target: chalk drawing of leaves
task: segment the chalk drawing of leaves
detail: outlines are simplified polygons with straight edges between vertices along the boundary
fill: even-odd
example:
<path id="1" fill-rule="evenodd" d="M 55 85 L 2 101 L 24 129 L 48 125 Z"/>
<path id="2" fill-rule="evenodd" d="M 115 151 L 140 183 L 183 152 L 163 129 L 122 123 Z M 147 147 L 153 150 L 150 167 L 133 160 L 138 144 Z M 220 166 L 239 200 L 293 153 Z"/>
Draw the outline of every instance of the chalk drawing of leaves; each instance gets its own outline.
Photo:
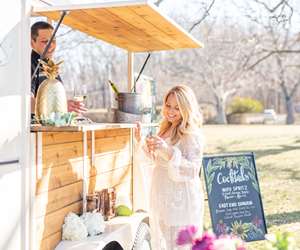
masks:
<path id="1" fill-rule="evenodd" d="M 209 174 L 213 171 L 214 167 L 211 160 L 208 160 L 207 167 L 206 166 L 207 172 Z"/>
<path id="2" fill-rule="evenodd" d="M 227 157 L 226 160 L 226 167 L 229 168 L 239 168 L 240 165 L 244 163 L 244 161 L 245 161 L 243 156 L 233 156 L 231 157 Z"/>
<path id="3" fill-rule="evenodd" d="M 234 159 L 235 161 L 234 157 L 227 157 L 226 160 L 227 165 L 226 163 L 227 168 L 235 167 L 234 166 Z"/>
<path id="4" fill-rule="evenodd" d="M 208 193 L 210 194 L 212 190 L 212 185 L 215 174 L 215 172 L 212 173 L 212 174 L 208 176 L 207 181 Z"/>
<path id="5" fill-rule="evenodd" d="M 216 173 L 217 170 L 221 170 L 226 167 L 227 161 L 226 163 L 226 159 L 222 158 L 213 158 L 208 160 L 206 168 L 206 178 L 208 193 L 210 194 L 212 190 L 212 187 L 213 183 Z"/>
<path id="6" fill-rule="evenodd" d="M 245 167 L 243 168 L 247 168 L 249 165 L 248 157 L 242 156 L 238 158 L 239 165 Z"/>
<path id="7" fill-rule="evenodd" d="M 262 230 L 258 227 L 252 223 L 249 223 L 249 231 L 247 235 L 247 239 L 250 240 L 254 240 L 259 238 L 263 238 L 264 236 L 263 230 Z"/>
<path id="8" fill-rule="evenodd" d="M 217 168 L 215 169 L 220 169 L 220 170 L 226 167 L 226 159 L 222 158 L 215 158 L 217 159 L 213 159 L 213 165 Z"/>
<path id="9" fill-rule="evenodd" d="M 248 156 L 246 157 L 242 157 L 244 158 L 242 162 L 241 161 L 241 166 L 245 167 L 243 168 L 245 169 L 252 170 L 251 161 L 252 163 L 252 157 Z"/>
<path id="10" fill-rule="evenodd" d="M 252 182 L 253 189 L 254 188 L 257 192 L 258 194 L 259 192 L 259 188 L 255 173 L 254 166 L 252 162 L 250 163 L 251 165 L 251 167 L 247 169 L 249 170 L 248 174 Z"/>
<path id="11" fill-rule="evenodd" d="M 206 177 L 208 192 L 210 194 L 212 190 L 212 183 L 214 179 L 215 174 L 216 166 L 213 165 L 211 160 L 209 160 L 207 164 L 207 168 Z"/>

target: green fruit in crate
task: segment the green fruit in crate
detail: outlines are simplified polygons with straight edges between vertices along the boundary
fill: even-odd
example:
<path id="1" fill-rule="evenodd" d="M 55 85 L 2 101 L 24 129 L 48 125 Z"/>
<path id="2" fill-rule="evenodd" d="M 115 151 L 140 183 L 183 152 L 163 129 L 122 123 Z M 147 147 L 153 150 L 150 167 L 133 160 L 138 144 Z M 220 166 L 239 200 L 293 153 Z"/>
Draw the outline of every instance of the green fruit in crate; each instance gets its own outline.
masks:
<path id="1" fill-rule="evenodd" d="M 36 95 L 35 113 L 36 117 L 39 121 L 43 123 L 43 121 L 50 119 L 52 113 L 60 113 L 62 114 L 67 113 L 67 100 L 65 91 L 64 87 L 60 81 L 56 79 L 58 72 L 58 67 L 62 62 L 56 64 L 51 60 L 49 58 L 48 62 L 41 61 L 43 72 L 46 75 L 47 79 L 42 82 L 38 89 L 37 96 Z"/>
<path id="2" fill-rule="evenodd" d="M 133 211 L 131 209 L 124 205 L 120 205 L 116 207 L 116 212 L 117 216 L 128 216 L 132 215 Z"/>

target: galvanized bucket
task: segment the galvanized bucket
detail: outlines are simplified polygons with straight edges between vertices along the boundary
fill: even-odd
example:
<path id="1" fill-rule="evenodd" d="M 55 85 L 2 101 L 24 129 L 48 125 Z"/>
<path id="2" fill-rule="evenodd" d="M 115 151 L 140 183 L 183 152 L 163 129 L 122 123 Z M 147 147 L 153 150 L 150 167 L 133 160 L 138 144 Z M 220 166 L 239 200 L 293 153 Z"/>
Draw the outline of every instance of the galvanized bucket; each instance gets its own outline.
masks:
<path id="1" fill-rule="evenodd" d="M 137 114 L 142 114 L 144 108 L 142 96 L 141 94 L 133 93 L 119 93 L 117 97 L 118 105 L 118 110 L 119 110 L 126 113 Z"/>
<path id="2" fill-rule="evenodd" d="M 135 93 L 119 93 L 117 97 L 118 105 L 118 110 L 116 110 L 116 121 L 122 123 L 133 123 L 137 121 L 145 122 L 146 123 L 151 122 L 151 119 L 152 97 L 148 98 L 141 94 Z"/>
<path id="3" fill-rule="evenodd" d="M 151 123 L 151 113 L 145 114 L 134 114 L 123 112 L 119 110 L 116 110 L 115 116 L 116 118 L 116 122 L 121 123 L 134 123 L 138 121 L 139 121 L 143 123 Z"/>
<path id="4" fill-rule="evenodd" d="M 118 110 L 127 113 L 139 115 L 139 114 L 143 114 L 151 112 L 152 104 L 152 98 L 151 96 L 148 98 L 141 94 L 133 93 L 119 93 L 117 97 L 118 105 Z"/>

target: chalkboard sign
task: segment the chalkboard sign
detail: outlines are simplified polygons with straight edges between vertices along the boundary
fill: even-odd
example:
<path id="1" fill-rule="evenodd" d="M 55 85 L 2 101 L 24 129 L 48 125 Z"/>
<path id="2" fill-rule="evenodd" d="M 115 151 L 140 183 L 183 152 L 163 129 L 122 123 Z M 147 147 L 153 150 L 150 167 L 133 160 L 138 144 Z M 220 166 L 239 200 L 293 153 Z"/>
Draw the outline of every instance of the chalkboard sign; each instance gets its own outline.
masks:
<path id="1" fill-rule="evenodd" d="M 203 164 L 210 211 L 214 233 L 217 235 L 226 234 L 235 234 L 247 242 L 266 239 L 264 236 L 267 232 L 259 186 L 256 169 L 254 153 L 246 153 L 244 154 L 232 154 L 209 156 L 203 157 Z"/>

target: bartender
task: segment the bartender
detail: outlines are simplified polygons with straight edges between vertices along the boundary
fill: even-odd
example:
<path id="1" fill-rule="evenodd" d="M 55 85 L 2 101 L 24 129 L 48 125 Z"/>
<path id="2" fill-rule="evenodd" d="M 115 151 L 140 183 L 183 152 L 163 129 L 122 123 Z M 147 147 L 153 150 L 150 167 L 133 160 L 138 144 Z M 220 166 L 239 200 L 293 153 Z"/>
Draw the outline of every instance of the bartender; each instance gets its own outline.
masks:
<path id="1" fill-rule="evenodd" d="M 31 45 L 32 49 L 31 58 L 31 74 L 32 76 L 40 58 L 47 44 L 51 37 L 53 30 L 53 26 L 49 23 L 42 21 L 34 23 L 31 27 Z M 31 86 L 31 113 L 34 114 L 35 104 L 35 98 L 37 94 L 37 91 L 40 85 L 46 78 L 44 75 L 40 74 L 40 68 L 32 79 Z M 72 112 L 81 113 L 87 111 L 83 102 L 82 101 L 68 100 L 68 112 Z M 45 60 L 52 58 L 56 48 L 56 42 L 55 38 L 54 38 L 45 56 Z M 61 81 L 60 75 L 56 78 Z"/>

